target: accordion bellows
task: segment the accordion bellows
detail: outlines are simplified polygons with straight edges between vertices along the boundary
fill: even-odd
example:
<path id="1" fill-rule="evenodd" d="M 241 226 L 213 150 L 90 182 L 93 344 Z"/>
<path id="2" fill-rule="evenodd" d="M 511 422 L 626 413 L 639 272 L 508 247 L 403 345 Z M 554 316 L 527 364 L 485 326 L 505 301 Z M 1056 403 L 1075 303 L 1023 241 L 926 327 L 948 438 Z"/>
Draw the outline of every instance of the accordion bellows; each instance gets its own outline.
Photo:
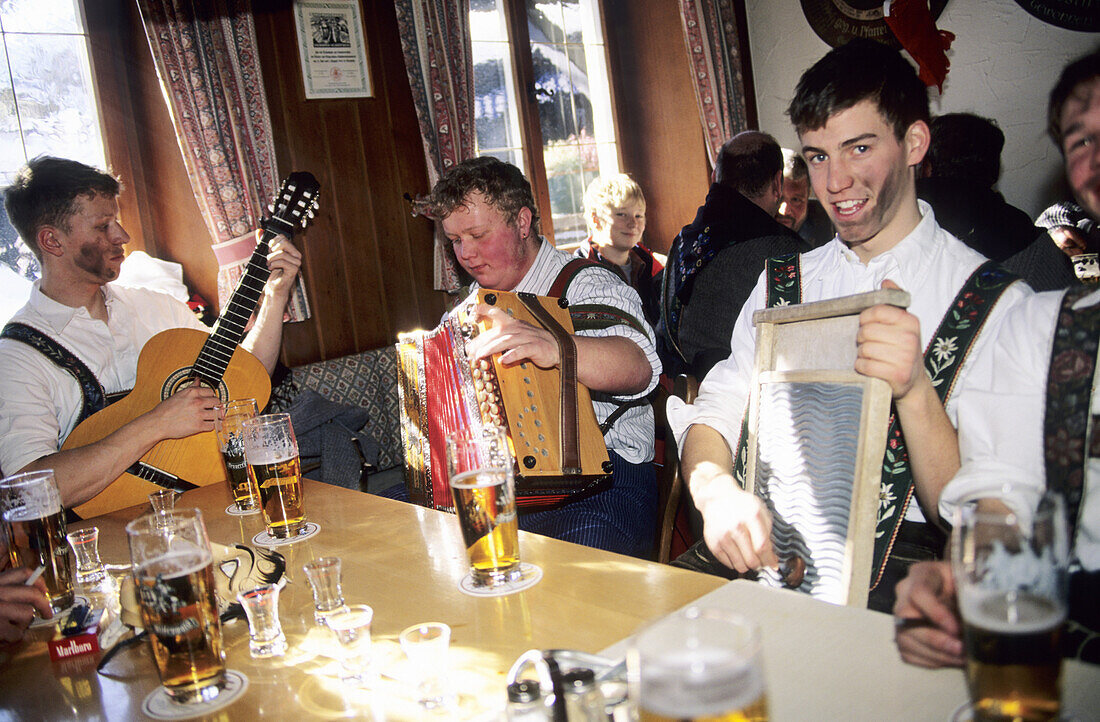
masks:
<path id="1" fill-rule="evenodd" d="M 473 362 L 467 352 L 467 343 L 488 327 L 486 322 L 475 320 L 475 303 L 472 299 L 448 315 L 435 330 L 400 333 L 397 348 L 402 439 L 405 452 L 405 478 L 411 501 L 432 508 L 453 511 L 454 506 L 448 484 L 445 449 L 447 435 L 456 430 L 493 425 L 505 427 L 515 462 L 517 506 L 522 510 L 550 509 L 602 489 L 609 479 L 610 462 L 588 389 L 579 383 L 562 383 L 562 368 L 542 369 L 530 362 L 505 367 L 497 356 Z M 570 334 L 573 326 L 568 311 L 554 298 L 479 289 L 475 302 L 494 305 L 522 321 L 546 327 L 528 307 L 535 302 L 538 315 L 548 315 Z M 563 439 L 572 437 L 578 445 L 579 467 L 563 463 Z M 575 418 L 562 417 L 562 397 L 576 388 Z"/>

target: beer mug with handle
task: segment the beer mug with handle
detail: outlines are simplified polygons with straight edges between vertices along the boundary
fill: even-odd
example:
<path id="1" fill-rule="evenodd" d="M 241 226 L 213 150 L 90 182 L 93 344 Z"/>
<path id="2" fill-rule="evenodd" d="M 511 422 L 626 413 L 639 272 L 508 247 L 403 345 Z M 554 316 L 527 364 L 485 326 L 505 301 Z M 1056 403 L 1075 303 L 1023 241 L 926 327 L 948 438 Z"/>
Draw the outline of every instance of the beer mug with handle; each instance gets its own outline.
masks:
<path id="1" fill-rule="evenodd" d="M 179 509 L 161 518 L 150 513 L 127 524 L 133 578 L 140 604 L 143 626 L 147 632 L 162 683 L 171 699 L 184 704 L 211 700 L 225 688 L 225 668 L 220 621 L 215 596 L 215 583 L 212 554 L 201 512 L 197 509 Z"/>
<path id="2" fill-rule="evenodd" d="M 974 720 L 1003 719 L 1053 720 L 1059 717 L 1061 664 L 1060 635 L 1067 611 L 1068 545 L 1064 507 L 1058 494 L 1046 493 L 1035 509 L 1008 510 L 999 499 L 978 499 L 960 507 L 955 514 L 952 543 L 952 561 L 963 628 L 967 678 Z"/>
<path id="3" fill-rule="evenodd" d="M 74 604 L 73 576 L 73 559 L 66 537 L 66 524 L 59 491 L 52 470 L 40 470 L 13 475 L 0 481 L 0 512 L 3 522 L 3 534 L 0 538 L 6 538 L 12 567 L 26 567 L 32 570 L 42 567 L 51 607 L 55 615 Z"/>
<path id="4" fill-rule="evenodd" d="M 468 556 L 472 577 L 478 586 L 498 586 L 519 577 L 520 571 L 518 540 L 518 520 L 515 501 L 513 464 L 505 431 L 498 427 L 455 431 L 447 438 L 447 456 L 449 483 Z"/>
<path id="5" fill-rule="evenodd" d="M 306 520 L 299 453 L 289 414 L 270 414 L 256 417 L 245 422 L 243 426 L 244 451 L 249 473 L 259 492 L 262 512 L 268 533 L 274 537 L 282 539 L 295 537 L 303 529 Z"/>

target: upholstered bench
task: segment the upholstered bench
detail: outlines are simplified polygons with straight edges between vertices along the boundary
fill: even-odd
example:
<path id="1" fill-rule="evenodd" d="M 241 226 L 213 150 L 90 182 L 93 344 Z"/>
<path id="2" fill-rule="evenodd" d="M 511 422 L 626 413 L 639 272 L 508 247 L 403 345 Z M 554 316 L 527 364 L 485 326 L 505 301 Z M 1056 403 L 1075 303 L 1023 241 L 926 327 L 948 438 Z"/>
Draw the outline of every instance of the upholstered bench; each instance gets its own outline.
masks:
<path id="1" fill-rule="evenodd" d="M 369 413 L 369 422 L 366 428 L 378 445 L 378 461 L 368 480 L 368 491 L 375 492 L 403 481 L 403 462 L 397 383 L 396 352 L 392 345 L 292 368 L 290 386 L 285 380 L 273 393 L 273 405 L 281 405 L 274 397 L 287 390 L 294 395 L 308 389 L 331 401 L 362 407 Z"/>

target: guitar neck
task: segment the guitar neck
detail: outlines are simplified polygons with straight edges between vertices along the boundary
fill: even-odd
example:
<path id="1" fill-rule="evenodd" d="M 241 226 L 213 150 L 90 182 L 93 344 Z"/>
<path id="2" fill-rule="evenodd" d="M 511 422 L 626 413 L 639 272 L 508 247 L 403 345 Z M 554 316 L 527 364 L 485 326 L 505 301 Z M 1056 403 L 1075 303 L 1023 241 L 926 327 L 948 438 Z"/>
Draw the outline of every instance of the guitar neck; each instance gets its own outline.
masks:
<path id="1" fill-rule="evenodd" d="M 193 369 L 194 375 L 213 388 L 218 387 L 235 350 L 245 335 L 247 324 L 262 298 L 264 287 L 270 275 L 266 260 L 271 241 L 277 233 L 265 228 L 246 266 L 245 271 L 194 364 Z"/>

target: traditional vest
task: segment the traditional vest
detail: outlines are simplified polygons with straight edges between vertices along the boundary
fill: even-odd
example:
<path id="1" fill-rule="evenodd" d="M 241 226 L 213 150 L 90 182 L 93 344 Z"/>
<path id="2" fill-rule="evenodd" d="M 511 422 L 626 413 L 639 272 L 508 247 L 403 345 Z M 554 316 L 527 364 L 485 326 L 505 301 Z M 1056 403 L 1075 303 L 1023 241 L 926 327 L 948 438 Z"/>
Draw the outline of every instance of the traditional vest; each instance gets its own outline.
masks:
<path id="1" fill-rule="evenodd" d="M 1017 279 L 992 261 L 987 261 L 975 270 L 957 293 L 924 353 L 925 368 L 941 401 L 946 404 L 957 378 L 957 374 L 996 302 L 1007 287 Z M 908 454 L 896 410 L 892 406 L 883 465 L 870 590 L 875 588 L 881 579 L 915 490 Z M 802 303 L 801 274 L 798 254 L 790 255 L 769 259 L 765 267 L 766 303 L 768 307 Z M 744 486 L 747 449 L 747 414 L 742 426 L 741 441 L 734 465 L 734 478 Z"/>

